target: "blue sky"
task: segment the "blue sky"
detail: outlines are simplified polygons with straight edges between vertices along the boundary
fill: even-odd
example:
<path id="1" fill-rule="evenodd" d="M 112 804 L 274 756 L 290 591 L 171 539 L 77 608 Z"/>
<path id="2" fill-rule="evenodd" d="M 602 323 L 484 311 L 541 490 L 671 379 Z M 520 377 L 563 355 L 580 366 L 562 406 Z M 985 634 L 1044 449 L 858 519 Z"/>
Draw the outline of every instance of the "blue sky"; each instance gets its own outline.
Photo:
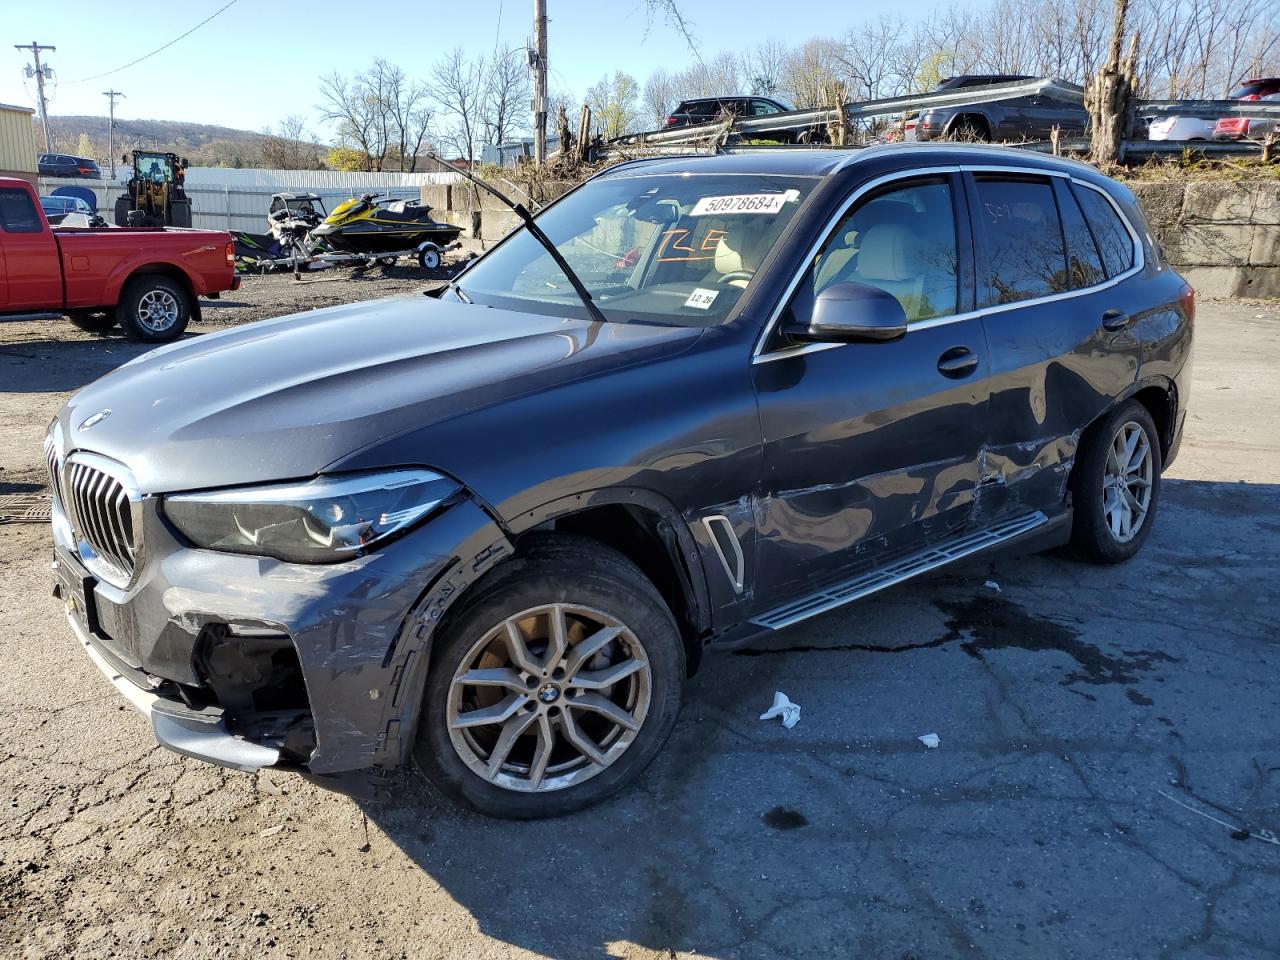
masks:
<path id="1" fill-rule="evenodd" d="M 350 74 L 379 54 L 424 78 L 433 62 L 455 44 L 473 53 L 490 52 L 495 44 L 523 46 L 531 30 L 532 0 L 471 0 L 430 3 L 381 0 L 360 4 L 342 0 L 242 0 L 185 39 L 143 63 L 103 78 L 77 83 L 71 81 L 112 70 L 163 45 L 222 6 L 227 0 L 191 0 L 175 5 L 11 3 L 3 16 L 7 39 L 0 50 L 0 102 L 34 106 L 35 84 L 21 75 L 29 56 L 11 46 L 36 40 L 59 48 L 46 56 L 56 73 L 50 114 L 106 114 L 106 99 L 100 92 L 113 87 L 127 95 L 118 105 L 119 116 L 210 123 L 257 130 L 295 112 L 308 116 L 325 140 L 330 132 L 318 124 L 316 78 L 336 68 Z M 551 85 L 581 98 L 587 87 L 615 69 L 624 69 L 642 80 L 656 65 L 680 70 L 692 60 L 684 39 L 658 18 L 648 31 L 645 0 L 548 0 Z M 746 0 L 681 0 L 707 58 L 724 49 L 747 49 L 771 33 L 791 46 L 819 34 L 838 33 L 884 11 L 908 16 L 931 6 L 924 0 L 875 0 L 849 9 L 846 19 L 833 24 L 831 0 L 786 0 L 784 5 Z M 136 11 L 156 10 L 154 18 Z"/>

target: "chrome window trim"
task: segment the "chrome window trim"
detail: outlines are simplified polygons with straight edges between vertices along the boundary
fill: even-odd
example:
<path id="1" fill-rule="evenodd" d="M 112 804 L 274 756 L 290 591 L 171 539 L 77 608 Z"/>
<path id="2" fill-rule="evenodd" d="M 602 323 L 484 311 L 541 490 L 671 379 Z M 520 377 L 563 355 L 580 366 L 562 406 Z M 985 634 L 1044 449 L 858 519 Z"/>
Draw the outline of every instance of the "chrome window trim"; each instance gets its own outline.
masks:
<path id="1" fill-rule="evenodd" d="M 1134 265 L 1128 270 L 1101 283 L 1078 289 L 1010 303 L 989 306 L 958 314 L 952 314 L 910 324 L 907 335 L 916 330 L 935 328 L 1013 309 L 1049 303 L 1105 290 L 1140 272 L 1145 266 L 1144 249 L 1139 235 L 1124 212 L 1105 189 L 1064 171 L 989 164 L 965 164 L 921 168 L 882 175 L 866 183 L 847 198 L 827 222 L 784 291 L 753 347 L 752 364 L 759 364 L 848 345 L 843 343 L 813 343 L 767 352 L 762 352 L 782 313 L 819 251 L 846 213 L 859 199 L 872 190 L 895 181 L 958 173 L 1009 173 L 1027 176 L 1059 178 L 1095 191 L 1108 201 L 1128 233 L 1134 248 Z"/>

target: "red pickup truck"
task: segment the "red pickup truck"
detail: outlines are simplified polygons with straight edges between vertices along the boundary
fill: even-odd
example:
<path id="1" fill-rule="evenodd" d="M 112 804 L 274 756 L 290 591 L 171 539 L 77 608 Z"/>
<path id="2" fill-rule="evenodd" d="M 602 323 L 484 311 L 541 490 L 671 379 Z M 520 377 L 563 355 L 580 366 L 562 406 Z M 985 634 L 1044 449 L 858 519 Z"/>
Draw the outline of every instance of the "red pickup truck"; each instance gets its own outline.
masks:
<path id="1" fill-rule="evenodd" d="M 217 298 L 222 291 L 238 289 L 232 240 L 226 232 L 188 229 L 49 226 L 31 184 L 22 179 L 0 178 L 0 314 L 62 312 L 83 329 L 102 333 L 119 323 L 128 338 L 149 342 L 167 342 L 180 336 L 193 316 L 199 318 L 199 297 Z"/>

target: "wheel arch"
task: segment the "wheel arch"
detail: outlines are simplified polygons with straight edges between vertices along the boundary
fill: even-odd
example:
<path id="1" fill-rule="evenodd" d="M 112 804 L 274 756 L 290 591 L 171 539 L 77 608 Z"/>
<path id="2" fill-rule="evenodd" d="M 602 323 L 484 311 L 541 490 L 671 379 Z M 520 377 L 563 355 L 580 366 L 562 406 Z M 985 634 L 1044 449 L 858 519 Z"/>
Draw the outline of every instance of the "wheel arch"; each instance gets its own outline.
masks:
<path id="1" fill-rule="evenodd" d="M 970 109 L 965 109 L 954 116 L 944 128 L 944 134 L 949 137 L 953 136 L 967 123 L 973 123 L 985 130 L 989 141 L 993 135 L 994 127 L 990 118 L 983 112 Z"/>
<path id="2" fill-rule="evenodd" d="M 689 674 L 693 674 L 700 663 L 703 638 L 711 627 L 711 599 L 699 548 L 681 514 L 668 499 L 651 491 L 637 488 L 610 488 L 571 495 L 545 504 L 513 519 L 508 525 L 518 555 L 533 533 L 553 535 L 559 531 L 589 538 L 615 549 L 637 565 L 658 589 L 672 611 L 684 641 Z"/>
<path id="3" fill-rule="evenodd" d="M 133 266 L 123 273 L 115 287 L 113 300 L 118 304 L 125 288 L 134 280 L 146 276 L 161 275 L 173 280 L 185 291 L 190 301 L 191 319 L 197 321 L 201 319 L 199 299 L 192 278 L 180 267 L 176 264 L 160 261 Z"/>
<path id="4" fill-rule="evenodd" d="M 1090 441 L 1102 422 L 1123 404 L 1131 400 L 1137 400 L 1151 415 L 1158 432 L 1163 463 L 1172 445 L 1177 417 L 1177 385 L 1162 376 L 1142 381 L 1136 381 L 1099 412 L 1081 432 L 1076 448 L 1077 452 L 1068 482 L 1070 490 L 1076 489 L 1076 465 L 1079 460 L 1078 452 Z"/>

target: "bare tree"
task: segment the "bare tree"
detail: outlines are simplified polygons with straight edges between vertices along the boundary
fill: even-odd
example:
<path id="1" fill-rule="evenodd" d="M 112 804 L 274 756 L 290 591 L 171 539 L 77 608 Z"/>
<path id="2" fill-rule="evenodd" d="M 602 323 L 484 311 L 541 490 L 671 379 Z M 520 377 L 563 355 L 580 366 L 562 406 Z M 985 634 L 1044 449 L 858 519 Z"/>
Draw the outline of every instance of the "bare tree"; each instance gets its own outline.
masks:
<path id="1" fill-rule="evenodd" d="M 783 68 L 780 89 L 798 109 L 804 109 L 829 106 L 826 100 L 826 94 L 840 78 L 841 66 L 839 59 L 840 43 L 829 39 L 812 39 L 790 54 Z"/>
<path id="2" fill-rule="evenodd" d="M 408 77 L 402 68 L 382 58 L 376 58 L 368 70 L 356 74 L 349 79 L 337 72 L 321 78 L 320 87 L 323 102 L 320 108 L 325 118 L 336 124 L 339 143 L 362 151 L 366 157 L 365 170 L 379 171 L 394 161 L 401 170 L 415 170 L 417 154 L 425 140 L 431 117 L 426 86 Z"/>
<path id="3" fill-rule="evenodd" d="M 476 150 L 483 126 L 485 82 L 487 73 L 483 59 L 470 60 L 461 47 L 455 47 L 433 66 L 429 90 L 444 124 L 437 129 L 437 138 L 455 154 L 466 159 L 469 165 L 474 163 Z"/>
<path id="4" fill-rule="evenodd" d="M 525 48 L 509 48 L 496 52 L 485 74 L 484 104 L 481 118 L 482 136 L 485 143 L 497 144 L 506 142 L 519 133 L 529 128 L 529 105 L 532 95 L 532 83 L 523 54 Z M 550 105 L 547 113 L 555 115 Z"/>
<path id="5" fill-rule="evenodd" d="M 752 94 L 768 96 L 778 92 L 782 79 L 783 71 L 788 53 L 786 46 L 778 39 L 771 37 L 759 43 L 741 57 L 741 68 L 745 83 Z"/>
<path id="6" fill-rule="evenodd" d="M 385 130 L 380 103 L 367 95 L 363 78 L 359 74 L 350 80 L 338 72 L 320 78 L 320 92 L 324 102 L 319 107 L 325 119 L 335 123 L 340 144 L 353 147 L 365 155 L 364 168 L 368 170 L 380 170 L 386 150 Z"/>
<path id="7" fill-rule="evenodd" d="M 908 92 L 915 72 L 905 65 L 903 50 L 906 27 L 902 21 L 883 15 L 879 20 L 866 23 L 848 34 L 843 45 L 836 53 L 836 58 L 842 68 L 843 77 L 851 86 L 851 95 L 856 99 L 872 100 Z"/>
<path id="8" fill-rule="evenodd" d="M 319 148 L 307 131 L 305 118 L 298 115 L 290 115 L 276 125 L 265 130 L 261 153 L 261 162 L 268 168 L 291 170 L 316 169 L 319 165 Z"/>
<path id="9" fill-rule="evenodd" d="M 666 118 L 681 98 L 677 77 L 662 68 L 657 68 L 649 76 L 644 85 L 642 97 L 643 123 L 655 128 L 663 126 Z"/>

